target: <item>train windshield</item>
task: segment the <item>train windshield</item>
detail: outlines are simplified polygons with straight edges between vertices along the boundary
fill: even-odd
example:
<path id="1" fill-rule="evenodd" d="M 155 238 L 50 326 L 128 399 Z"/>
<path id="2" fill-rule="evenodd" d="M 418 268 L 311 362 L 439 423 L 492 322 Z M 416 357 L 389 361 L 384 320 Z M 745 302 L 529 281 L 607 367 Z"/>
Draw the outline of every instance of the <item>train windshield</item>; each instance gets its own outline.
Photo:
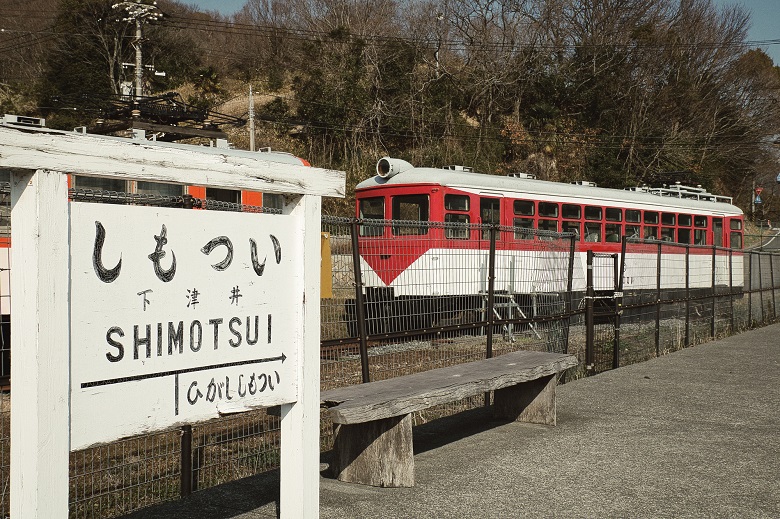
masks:
<path id="1" fill-rule="evenodd" d="M 429 199 L 427 195 L 401 195 L 392 197 L 392 219 L 398 221 L 405 221 L 416 222 L 405 225 L 393 225 L 393 234 L 398 235 L 423 235 L 428 233 L 428 225 L 419 222 L 427 222 L 429 219 Z"/>
<path id="2" fill-rule="evenodd" d="M 384 210 L 385 206 L 384 201 L 384 197 L 373 197 L 359 200 L 359 218 L 366 220 L 383 220 L 385 216 Z M 360 236 L 379 236 L 383 235 L 384 229 L 384 225 L 373 225 L 369 222 L 365 222 L 360 228 Z"/>

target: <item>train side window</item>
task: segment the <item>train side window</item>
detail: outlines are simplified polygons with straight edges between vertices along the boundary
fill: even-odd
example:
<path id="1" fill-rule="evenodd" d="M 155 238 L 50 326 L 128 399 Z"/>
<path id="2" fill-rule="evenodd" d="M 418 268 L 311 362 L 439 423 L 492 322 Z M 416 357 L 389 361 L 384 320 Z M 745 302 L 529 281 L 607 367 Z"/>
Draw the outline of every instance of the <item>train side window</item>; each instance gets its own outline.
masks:
<path id="1" fill-rule="evenodd" d="M 562 217 L 565 219 L 577 219 L 577 220 L 581 218 L 581 206 L 577 205 L 567 204 L 562 204 Z"/>
<path id="2" fill-rule="evenodd" d="M 738 219 L 731 219 L 730 222 L 730 229 L 733 230 L 741 230 L 742 228 L 742 221 Z"/>
<path id="3" fill-rule="evenodd" d="M 584 214 L 586 220 L 602 220 L 602 208 L 593 206 L 585 206 Z"/>
<path id="4" fill-rule="evenodd" d="M 580 223 L 576 221 L 562 221 L 562 232 L 567 233 L 573 233 L 575 236 L 575 241 L 579 241 L 581 237 L 580 232 Z"/>
<path id="5" fill-rule="evenodd" d="M 445 210 L 452 211 L 469 211 L 470 207 L 470 201 L 469 196 L 465 195 L 460 195 L 446 194 L 444 200 Z"/>
<path id="6" fill-rule="evenodd" d="M 522 240 L 529 240 L 533 239 L 534 235 L 532 231 L 534 227 L 534 220 L 529 218 L 515 218 L 513 221 L 514 231 L 514 235 L 515 239 Z"/>
<path id="7" fill-rule="evenodd" d="M 707 216 L 697 215 L 695 216 L 694 217 L 694 226 L 697 227 L 706 228 L 707 226 Z"/>
<path id="8" fill-rule="evenodd" d="M 654 226 L 645 226 L 644 229 L 644 239 L 649 240 L 657 240 L 658 238 L 658 228 Z"/>
<path id="9" fill-rule="evenodd" d="M 625 211 L 626 222 L 631 223 L 640 223 L 641 221 L 641 212 L 638 210 L 629 210 L 631 209 Z"/>
<path id="10" fill-rule="evenodd" d="M 429 199 L 427 195 L 401 195 L 392 197 L 392 220 L 428 222 L 429 218 Z M 424 235 L 428 233 L 428 225 L 393 225 L 393 234 L 398 235 Z"/>
<path id="11" fill-rule="evenodd" d="M 385 206 L 384 197 L 375 197 L 373 198 L 367 198 L 359 200 L 359 218 L 366 220 L 383 220 L 385 217 Z M 382 236 L 384 232 L 384 226 L 380 225 L 376 225 L 369 223 L 360 224 L 360 236 Z"/>
<path id="12" fill-rule="evenodd" d="M 534 202 L 529 200 L 515 200 L 513 205 L 515 214 L 521 216 L 535 216 L 534 206 Z"/>
<path id="13" fill-rule="evenodd" d="M 136 184 L 136 192 L 142 194 L 146 194 L 175 197 L 184 194 L 184 186 L 180 185 L 155 182 L 139 181 Z"/>
<path id="14" fill-rule="evenodd" d="M 118 179 L 90 177 L 78 175 L 74 175 L 74 188 L 98 191 L 125 192 L 129 192 L 127 181 Z"/>
<path id="15" fill-rule="evenodd" d="M 455 227 L 445 227 L 445 236 L 449 239 L 469 239 L 469 228 L 467 227 L 453 226 Z M 468 214 L 450 213 L 445 213 L 445 223 L 470 224 L 470 219 Z"/>
<path id="16" fill-rule="evenodd" d="M 540 219 L 538 222 L 538 229 L 546 231 L 558 232 L 558 221 L 554 220 Z"/>
<path id="17" fill-rule="evenodd" d="M 706 245 L 706 230 L 702 229 L 695 229 L 694 232 L 694 244 L 697 245 Z"/>
<path id="18" fill-rule="evenodd" d="M 280 194 L 268 193 L 263 193 L 262 198 L 262 203 L 263 207 L 278 209 L 283 210 L 285 201 L 284 199 L 284 195 Z"/>
<path id="19" fill-rule="evenodd" d="M 675 228 L 671 227 L 662 227 L 661 230 L 661 240 L 670 242 L 674 241 Z"/>
<path id="20" fill-rule="evenodd" d="M 609 243 L 619 243 L 621 240 L 621 226 L 617 224 L 607 224 L 605 227 L 605 241 Z"/>
<path id="21" fill-rule="evenodd" d="M 673 226 L 675 225 L 676 215 L 673 213 L 662 213 L 661 218 L 661 224 L 667 226 Z"/>
<path id="22" fill-rule="evenodd" d="M 241 204 L 241 190 L 234 190 L 218 188 L 212 188 L 206 187 L 206 199 L 215 201 L 233 204 Z"/>
<path id="23" fill-rule="evenodd" d="M 657 225 L 659 222 L 659 213 L 654 211 L 645 211 L 644 214 L 644 223 L 646 224 Z"/>
<path id="24" fill-rule="evenodd" d="M 601 242 L 601 223 L 585 223 L 584 234 L 584 241 L 589 242 Z M 586 209 L 586 218 L 587 216 L 587 207 Z"/>
<path id="25" fill-rule="evenodd" d="M 678 231 L 678 237 L 677 242 L 683 244 L 690 244 L 691 240 L 691 229 L 679 228 Z"/>
<path id="26" fill-rule="evenodd" d="M 606 208 L 605 212 L 606 220 L 614 222 L 622 222 L 622 209 L 618 208 Z"/>
<path id="27" fill-rule="evenodd" d="M 628 238 L 635 239 L 639 239 L 641 236 L 640 230 L 640 226 L 636 225 L 626 225 L 626 235 Z"/>
<path id="28" fill-rule="evenodd" d="M 558 218 L 558 203 L 539 202 L 539 216 L 549 218 Z"/>
<path id="29" fill-rule="evenodd" d="M 736 232 L 732 231 L 730 234 L 730 247 L 734 249 L 742 249 L 742 232 Z"/>
<path id="30" fill-rule="evenodd" d="M 679 226 L 690 227 L 692 224 L 692 216 L 688 214 L 679 214 L 678 217 L 678 224 Z"/>

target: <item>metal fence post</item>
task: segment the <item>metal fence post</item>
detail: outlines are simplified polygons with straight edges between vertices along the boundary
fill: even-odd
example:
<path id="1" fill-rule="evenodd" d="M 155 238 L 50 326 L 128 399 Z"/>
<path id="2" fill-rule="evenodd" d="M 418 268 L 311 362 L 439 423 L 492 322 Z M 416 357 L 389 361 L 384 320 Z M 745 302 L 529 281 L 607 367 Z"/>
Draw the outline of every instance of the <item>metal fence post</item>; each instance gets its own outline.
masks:
<path id="1" fill-rule="evenodd" d="M 717 301 L 716 284 L 716 272 L 717 250 L 717 246 L 713 244 L 712 255 L 712 262 L 711 285 L 711 293 L 712 293 L 711 310 L 710 337 L 714 338 L 716 334 L 716 305 Z"/>
<path id="2" fill-rule="evenodd" d="M 614 281 L 613 285 L 614 289 L 613 295 L 614 303 L 614 324 L 613 347 L 613 359 L 612 368 L 617 369 L 620 364 L 619 355 L 620 357 L 620 328 L 621 316 L 622 294 L 622 279 L 620 266 L 618 262 L 620 257 L 618 254 L 613 254 L 613 275 Z"/>
<path id="3" fill-rule="evenodd" d="M 571 322 L 571 316 L 574 306 L 573 281 L 574 262 L 576 251 L 576 235 L 572 235 L 570 239 L 570 243 L 568 269 L 567 292 L 569 296 L 568 301 L 568 307 L 566 312 L 568 316 L 566 329 L 565 352 L 569 354 L 569 342 Z"/>
<path id="4" fill-rule="evenodd" d="M 690 308 L 691 304 L 690 293 L 690 246 L 686 244 L 685 265 L 685 303 L 686 307 L 685 318 L 685 332 L 684 347 L 690 347 Z"/>
<path id="5" fill-rule="evenodd" d="M 758 252 L 758 285 L 759 301 L 761 320 L 761 325 L 765 324 L 764 308 L 763 304 L 764 286 L 762 274 L 762 260 L 763 252 Z"/>
<path id="6" fill-rule="evenodd" d="M 494 298 L 495 278 L 496 233 L 497 229 L 496 225 L 491 225 L 489 231 L 490 242 L 489 251 L 488 278 L 488 288 L 487 315 L 486 358 L 491 358 L 493 355 L 493 328 L 495 320 L 494 308 L 495 302 Z"/>
<path id="7" fill-rule="evenodd" d="M 495 319 L 494 309 L 495 301 L 495 295 L 494 291 L 495 287 L 495 266 L 496 244 L 496 237 L 497 225 L 490 225 L 489 234 L 490 240 L 488 270 L 488 290 L 487 313 L 486 358 L 493 358 L 493 330 Z M 490 392 L 484 393 L 484 406 L 490 406 Z"/>
<path id="8" fill-rule="evenodd" d="M 661 279 L 662 271 L 661 273 L 662 265 L 662 245 L 659 241 L 657 245 L 657 255 L 656 262 L 657 266 L 656 283 L 656 292 L 655 338 L 656 358 L 660 356 L 660 329 L 661 307 Z"/>
<path id="9" fill-rule="evenodd" d="M 730 315 L 730 328 L 729 333 L 732 334 L 734 333 L 734 298 L 733 269 L 733 249 L 729 249 L 729 287 Z"/>
<path id="10" fill-rule="evenodd" d="M 748 293 L 748 321 L 747 325 L 749 329 L 753 327 L 752 304 L 752 297 L 753 293 L 752 286 L 752 265 L 753 251 L 749 251 L 748 254 L 749 261 L 748 262 L 748 287 L 747 285 Z"/>
<path id="11" fill-rule="evenodd" d="M 770 279 L 772 294 L 773 320 L 777 320 L 776 292 L 774 278 L 774 264 L 775 254 L 770 253 L 769 257 L 770 261 Z"/>
<path id="12" fill-rule="evenodd" d="M 587 257 L 586 292 L 585 316 L 586 326 L 586 349 L 585 356 L 586 372 L 589 374 L 595 374 L 595 340 L 594 317 L 594 310 L 593 305 L 594 301 L 593 270 L 594 254 L 592 250 L 587 250 Z"/>
<path id="13" fill-rule="evenodd" d="M 362 376 L 362 383 L 370 382 L 370 375 L 368 362 L 367 345 L 367 336 L 365 304 L 363 293 L 362 273 L 361 270 L 358 237 L 358 233 L 360 222 L 357 220 L 353 220 L 350 228 L 352 249 L 353 271 L 355 291 L 355 303 L 360 355 Z"/>
<path id="14" fill-rule="evenodd" d="M 192 455 L 192 425 L 183 425 L 181 428 L 181 441 L 180 488 L 180 493 L 182 498 L 191 495 L 193 490 Z"/>

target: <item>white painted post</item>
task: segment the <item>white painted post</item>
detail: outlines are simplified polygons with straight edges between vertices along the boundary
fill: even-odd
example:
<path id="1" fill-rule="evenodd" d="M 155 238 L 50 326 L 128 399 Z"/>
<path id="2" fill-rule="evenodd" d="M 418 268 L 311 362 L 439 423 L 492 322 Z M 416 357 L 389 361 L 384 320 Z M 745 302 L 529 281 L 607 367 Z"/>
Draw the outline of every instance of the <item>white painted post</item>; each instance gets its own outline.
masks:
<path id="1" fill-rule="evenodd" d="M 54 171 L 39 170 L 35 172 L 14 172 L 11 177 L 12 243 L 11 312 L 13 357 L 11 376 L 13 382 L 10 459 L 11 484 L 10 507 L 13 518 L 64 518 L 68 516 L 69 460 L 69 359 L 68 204 L 66 175 Z"/>
<path id="2" fill-rule="evenodd" d="M 310 195 L 300 198 L 292 214 L 300 217 L 304 230 L 303 252 L 304 256 L 304 270 L 301 280 L 305 280 L 306 284 L 296 283 L 296 288 L 302 288 L 303 330 L 302 350 L 299 354 L 298 375 L 299 396 L 297 403 L 281 405 L 282 424 L 281 454 L 280 511 L 282 519 L 295 518 L 316 519 L 319 515 L 319 480 L 320 368 L 319 364 L 320 338 L 320 224 L 321 200 L 319 196 Z"/>

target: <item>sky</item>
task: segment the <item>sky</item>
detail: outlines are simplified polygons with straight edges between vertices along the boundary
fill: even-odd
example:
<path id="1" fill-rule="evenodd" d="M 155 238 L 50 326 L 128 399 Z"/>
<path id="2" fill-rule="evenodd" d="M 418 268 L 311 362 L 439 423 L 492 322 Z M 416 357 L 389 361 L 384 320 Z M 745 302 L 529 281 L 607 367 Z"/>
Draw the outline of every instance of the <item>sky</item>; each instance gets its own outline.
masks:
<path id="1" fill-rule="evenodd" d="M 780 0 L 712 0 L 717 6 L 740 5 L 746 8 L 751 15 L 752 26 L 747 37 L 751 41 L 779 40 L 775 45 L 762 44 L 757 46 L 763 49 L 772 58 L 776 65 L 780 65 Z M 239 11 L 243 6 L 246 0 L 180 0 L 184 3 L 189 4 L 204 10 L 216 11 L 225 15 L 229 15 Z"/>

